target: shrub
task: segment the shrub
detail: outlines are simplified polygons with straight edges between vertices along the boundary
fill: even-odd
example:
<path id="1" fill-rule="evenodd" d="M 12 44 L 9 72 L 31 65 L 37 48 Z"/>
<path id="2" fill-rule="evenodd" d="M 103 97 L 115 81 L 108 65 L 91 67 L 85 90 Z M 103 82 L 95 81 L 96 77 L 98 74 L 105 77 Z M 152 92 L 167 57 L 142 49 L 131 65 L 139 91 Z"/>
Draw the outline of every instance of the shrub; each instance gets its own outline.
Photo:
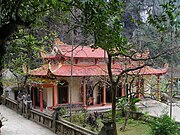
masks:
<path id="1" fill-rule="evenodd" d="M 67 111 L 65 107 L 61 107 L 61 109 L 59 111 L 59 115 L 62 116 L 68 113 L 67 112 Z"/>
<path id="2" fill-rule="evenodd" d="M 155 118 L 152 120 L 150 125 L 152 129 L 152 134 L 155 135 L 179 135 L 178 126 L 175 121 L 170 118 L 167 114 L 163 114 L 165 115 L 160 116 L 160 118 Z"/>
<path id="3" fill-rule="evenodd" d="M 85 119 L 86 115 L 85 117 L 86 114 L 82 113 L 76 113 L 78 114 L 74 114 L 72 117 L 72 121 L 78 124 L 79 125 L 83 125 L 85 123 Z"/>

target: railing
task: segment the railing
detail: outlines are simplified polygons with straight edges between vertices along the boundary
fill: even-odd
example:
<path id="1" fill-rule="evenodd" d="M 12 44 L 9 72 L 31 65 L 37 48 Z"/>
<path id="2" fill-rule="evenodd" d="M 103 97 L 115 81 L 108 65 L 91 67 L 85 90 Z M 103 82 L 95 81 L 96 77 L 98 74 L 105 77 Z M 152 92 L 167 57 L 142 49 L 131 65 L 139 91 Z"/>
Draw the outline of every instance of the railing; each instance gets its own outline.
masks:
<path id="1" fill-rule="evenodd" d="M 58 120 L 53 119 L 53 116 L 49 115 L 33 109 L 30 110 L 26 112 L 30 113 L 28 115 L 30 117 L 25 117 L 51 130 L 57 134 L 58 135 L 97 135 L 97 134 L 91 131 L 76 125 L 72 123 L 62 119 Z M 17 111 L 18 107 L 17 101 L 15 101 L 9 98 L 5 97 L 3 97 L 3 104 L 11 109 L 15 111 Z M 23 114 L 21 115 L 28 116 Z"/>
<path id="2" fill-rule="evenodd" d="M 84 109 L 82 107 L 83 103 L 81 102 L 76 102 L 78 103 L 73 103 L 70 105 L 69 103 L 61 104 L 57 104 L 56 107 L 63 107 L 68 110 L 71 108 L 73 111 L 80 110 Z"/>
<path id="3" fill-rule="evenodd" d="M 96 135 L 98 134 L 91 131 L 76 125 L 65 120 L 58 120 L 60 121 L 56 121 L 57 125 L 57 132 L 55 132 L 59 135 Z"/>
<path id="4" fill-rule="evenodd" d="M 3 100 L 3 104 L 7 106 L 9 108 L 15 111 L 17 111 L 18 106 L 17 101 L 13 100 L 10 98 L 3 96 L 2 95 Z"/>
<path id="5" fill-rule="evenodd" d="M 32 110 L 34 109 L 30 110 L 30 120 L 31 120 L 43 126 L 48 128 L 49 129 L 53 131 L 53 120 L 52 116 L 51 116 L 47 114 L 42 113 L 36 110 Z"/>
<path id="6" fill-rule="evenodd" d="M 65 120 L 61 119 L 62 120 L 55 120 L 54 122 L 52 116 L 42 113 L 36 110 L 30 110 L 31 115 L 30 119 L 35 122 L 43 126 L 44 126 L 53 131 L 57 134 L 60 135 L 97 135 L 97 134 L 91 131 L 76 125 Z"/>

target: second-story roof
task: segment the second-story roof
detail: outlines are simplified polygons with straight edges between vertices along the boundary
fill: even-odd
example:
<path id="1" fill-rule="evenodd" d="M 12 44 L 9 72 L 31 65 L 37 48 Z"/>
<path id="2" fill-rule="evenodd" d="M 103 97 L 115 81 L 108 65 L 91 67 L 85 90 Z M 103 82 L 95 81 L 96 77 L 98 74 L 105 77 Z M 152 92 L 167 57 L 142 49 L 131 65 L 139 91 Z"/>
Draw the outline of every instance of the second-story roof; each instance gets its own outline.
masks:
<path id="1" fill-rule="evenodd" d="M 70 45 L 59 45 L 58 48 L 62 56 L 63 55 L 65 57 L 71 57 L 71 53 L 73 53 L 73 57 L 76 58 L 105 58 L 103 57 L 107 56 L 105 51 L 104 50 L 99 48 L 95 49 L 92 48 L 88 46 L 73 46 L 73 47 Z"/>

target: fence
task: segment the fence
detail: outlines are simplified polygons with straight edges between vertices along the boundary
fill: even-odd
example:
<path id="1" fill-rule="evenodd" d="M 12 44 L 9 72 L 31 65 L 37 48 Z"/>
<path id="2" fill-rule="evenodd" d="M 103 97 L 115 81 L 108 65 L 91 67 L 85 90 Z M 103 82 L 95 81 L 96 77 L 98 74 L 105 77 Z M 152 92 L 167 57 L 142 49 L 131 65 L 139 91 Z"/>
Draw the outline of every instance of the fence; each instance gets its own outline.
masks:
<path id="1" fill-rule="evenodd" d="M 15 111 L 17 111 L 18 107 L 17 101 L 16 101 L 4 96 L 2 96 L 2 103 L 9 108 Z"/>
<path id="2" fill-rule="evenodd" d="M 22 114 L 25 116 L 29 115 L 27 116 L 29 117 L 25 117 L 49 129 L 56 133 L 58 135 L 97 135 L 97 134 L 91 131 L 81 127 L 62 119 L 61 120 L 57 120 L 55 119 L 50 115 L 43 113 L 40 112 L 36 110 L 32 109 L 26 112 L 29 114 Z M 17 112 L 19 112 L 18 110 L 18 106 L 17 102 L 9 98 L 3 97 L 3 104 L 13 110 Z"/>

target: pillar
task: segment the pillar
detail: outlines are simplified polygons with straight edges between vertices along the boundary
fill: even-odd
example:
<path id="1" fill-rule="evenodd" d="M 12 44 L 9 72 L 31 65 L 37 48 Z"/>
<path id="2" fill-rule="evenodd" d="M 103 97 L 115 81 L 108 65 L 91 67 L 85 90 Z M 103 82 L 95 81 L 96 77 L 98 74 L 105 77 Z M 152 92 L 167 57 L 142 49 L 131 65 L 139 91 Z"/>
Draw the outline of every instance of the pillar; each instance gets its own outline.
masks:
<path id="1" fill-rule="evenodd" d="M 157 75 L 157 97 L 159 101 L 161 101 L 161 97 L 160 86 L 160 75 Z"/>
<path id="2" fill-rule="evenodd" d="M 106 84 L 104 82 L 103 89 L 103 101 L 102 105 L 106 105 Z"/>
<path id="3" fill-rule="evenodd" d="M 53 106 L 56 106 L 58 103 L 58 99 L 57 101 L 58 97 L 58 85 L 56 84 L 54 84 L 53 89 Z"/>
<path id="4" fill-rule="evenodd" d="M 139 98 L 140 98 L 140 83 L 139 76 L 136 82 L 136 94 L 137 92 L 136 97 Z"/>
<path id="5" fill-rule="evenodd" d="M 87 107 L 86 100 L 86 80 L 84 78 L 83 87 L 83 108 L 85 109 Z"/>
<path id="6" fill-rule="evenodd" d="M 144 97 L 144 79 L 142 78 L 141 77 L 140 84 L 141 97 Z"/>
<path id="7" fill-rule="evenodd" d="M 121 96 L 125 96 L 125 84 L 123 80 L 122 80 L 121 93 L 122 93 Z"/>
<path id="8" fill-rule="evenodd" d="M 36 106 L 35 99 L 35 91 L 34 87 L 31 87 L 32 95 L 32 100 L 33 108 L 37 107 Z"/>
<path id="9" fill-rule="evenodd" d="M 40 94 L 40 111 L 43 112 L 43 90 L 42 86 L 39 90 Z"/>

